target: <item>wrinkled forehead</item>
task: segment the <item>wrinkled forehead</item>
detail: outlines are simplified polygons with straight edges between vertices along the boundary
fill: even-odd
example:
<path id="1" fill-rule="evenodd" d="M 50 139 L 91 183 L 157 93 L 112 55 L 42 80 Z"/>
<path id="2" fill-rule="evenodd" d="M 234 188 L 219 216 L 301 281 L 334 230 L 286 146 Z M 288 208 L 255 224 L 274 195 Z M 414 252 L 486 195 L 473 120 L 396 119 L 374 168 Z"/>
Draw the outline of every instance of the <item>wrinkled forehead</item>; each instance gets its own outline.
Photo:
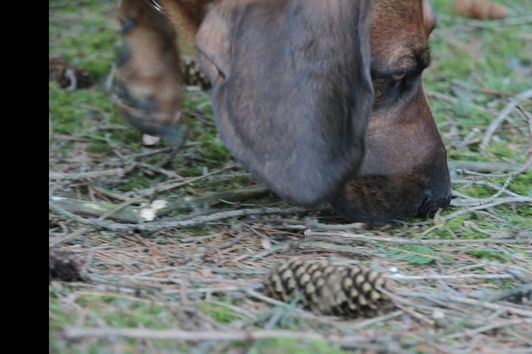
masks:
<path id="1" fill-rule="evenodd" d="M 370 16 L 371 20 L 371 37 L 372 65 L 383 67 L 393 66 L 400 62 L 408 61 L 410 57 L 414 60 L 414 56 L 419 55 L 427 50 L 428 46 L 428 38 L 435 25 L 435 22 L 429 0 L 374 0 Z M 404 66 L 409 63 L 403 63 Z"/>

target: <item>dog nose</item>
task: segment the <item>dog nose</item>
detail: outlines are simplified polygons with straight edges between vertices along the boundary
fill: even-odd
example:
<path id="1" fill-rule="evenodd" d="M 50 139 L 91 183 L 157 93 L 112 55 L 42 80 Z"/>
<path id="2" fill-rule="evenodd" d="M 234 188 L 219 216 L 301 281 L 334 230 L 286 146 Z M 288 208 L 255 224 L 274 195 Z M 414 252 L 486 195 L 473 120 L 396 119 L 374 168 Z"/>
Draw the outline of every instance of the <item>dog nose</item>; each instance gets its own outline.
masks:
<path id="1" fill-rule="evenodd" d="M 452 195 L 450 188 L 438 190 L 425 190 L 424 193 L 425 197 L 419 208 L 419 214 L 425 216 L 429 216 L 435 213 L 439 209 L 444 209 L 449 207 Z"/>

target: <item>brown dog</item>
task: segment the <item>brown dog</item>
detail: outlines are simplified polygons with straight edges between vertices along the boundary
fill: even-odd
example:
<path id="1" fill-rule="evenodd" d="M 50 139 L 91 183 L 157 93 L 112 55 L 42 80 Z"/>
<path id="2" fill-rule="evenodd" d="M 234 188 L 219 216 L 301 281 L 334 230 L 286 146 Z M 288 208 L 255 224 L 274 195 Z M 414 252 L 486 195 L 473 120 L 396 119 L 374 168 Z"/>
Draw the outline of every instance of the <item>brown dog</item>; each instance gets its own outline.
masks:
<path id="1" fill-rule="evenodd" d="M 200 64 L 210 78 L 215 119 L 221 137 L 234 156 L 279 195 L 305 207 L 328 201 L 348 219 L 376 224 L 407 216 L 428 213 L 449 204 L 451 194 L 445 149 L 434 120 L 423 89 L 421 74 L 429 64 L 428 37 L 435 25 L 428 0 L 159 0 L 122 0 L 119 12 L 124 41 L 119 55 L 117 75 L 117 91 L 123 111 L 134 125 L 149 134 L 171 138 L 175 133 L 181 96 L 176 33 L 195 42 Z"/>

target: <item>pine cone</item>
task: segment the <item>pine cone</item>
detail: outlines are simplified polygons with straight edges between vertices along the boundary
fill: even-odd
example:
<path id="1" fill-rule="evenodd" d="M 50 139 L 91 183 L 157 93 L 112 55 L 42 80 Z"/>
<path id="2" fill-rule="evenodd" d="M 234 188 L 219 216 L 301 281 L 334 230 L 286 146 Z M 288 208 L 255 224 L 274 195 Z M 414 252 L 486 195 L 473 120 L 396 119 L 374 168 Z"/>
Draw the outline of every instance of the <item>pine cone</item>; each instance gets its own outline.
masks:
<path id="1" fill-rule="evenodd" d="M 372 316 L 380 309 L 384 308 L 389 299 L 380 289 L 385 289 L 385 282 L 381 274 L 356 266 L 337 266 L 326 262 L 306 261 L 295 259 L 280 264 L 272 270 L 266 281 L 265 288 L 268 295 L 272 297 L 286 302 L 300 297 L 304 307 L 316 313 L 350 318 Z"/>
<path id="2" fill-rule="evenodd" d="M 49 284 L 52 280 L 56 280 L 68 282 L 82 281 L 83 279 L 81 275 L 81 266 L 79 261 L 71 254 L 67 252 L 59 250 L 50 249 L 49 254 Z"/>
<path id="3" fill-rule="evenodd" d="M 185 85 L 196 86 L 200 86 L 204 90 L 211 89 L 211 84 L 209 79 L 201 70 L 198 63 L 194 60 L 189 58 L 184 58 L 182 61 L 182 67 L 183 77 Z"/>
<path id="4" fill-rule="evenodd" d="M 94 81 L 87 71 L 76 68 L 66 61 L 57 57 L 49 57 L 49 81 L 57 81 L 62 88 L 66 88 L 71 90 L 78 89 L 88 88 L 94 84 Z"/>

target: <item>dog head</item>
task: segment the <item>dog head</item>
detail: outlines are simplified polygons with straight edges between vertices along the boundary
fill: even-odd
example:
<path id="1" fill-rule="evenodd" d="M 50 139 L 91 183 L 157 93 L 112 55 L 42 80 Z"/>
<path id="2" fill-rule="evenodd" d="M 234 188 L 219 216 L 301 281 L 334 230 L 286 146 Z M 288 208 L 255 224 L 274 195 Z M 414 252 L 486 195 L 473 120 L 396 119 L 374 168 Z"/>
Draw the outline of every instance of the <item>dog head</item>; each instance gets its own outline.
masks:
<path id="1" fill-rule="evenodd" d="M 372 86 L 374 90 L 373 106 L 366 133 L 365 153 L 361 168 L 343 186 L 331 200 L 333 206 L 348 218 L 374 223 L 381 223 L 404 216 L 419 215 L 425 216 L 441 207 L 449 206 L 451 191 L 445 148 L 437 128 L 423 88 L 422 73 L 430 64 L 428 37 L 436 25 L 428 0 L 408 0 L 404 1 L 376 0 L 371 10 L 370 38 Z"/>
<path id="2" fill-rule="evenodd" d="M 211 8 L 201 26 L 197 38 L 200 59 L 213 84 L 213 101 L 217 125 L 222 138 L 235 157 L 281 196 L 301 205 L 312 206 L 325 201 L 329 202 L 348 219 L 374 223 L 383 223 L 401 217 L 427 213 L 449 204 L 451 192 L 445 149 L 424 92 L 421 77 L 430 60 L 428 38 L 435 24 L 428 1 L 420 0 L 358 0 L 222 0 Z"/>
<path id="3" fill-rule="evenodd" d="M 421 76 L 430 61 L 428 38 L 435 24 L 427 1 L 415 0 L 399 1 L 303 0 L 244 1 L 224 0 L 212 8 L 203 23 L 197 38 L 201 60 L 213 83 L 213 100 L 217 124 L 223 140 L 238 159 L 281 196 L 301 205 L 311 206 L 327 200 L 347 218 L 372 223 L 380 223 L 406 216 L 426 213 L 449 204 L 450 184 L 446 161 L 446 152 L 424 93 Z"/>

